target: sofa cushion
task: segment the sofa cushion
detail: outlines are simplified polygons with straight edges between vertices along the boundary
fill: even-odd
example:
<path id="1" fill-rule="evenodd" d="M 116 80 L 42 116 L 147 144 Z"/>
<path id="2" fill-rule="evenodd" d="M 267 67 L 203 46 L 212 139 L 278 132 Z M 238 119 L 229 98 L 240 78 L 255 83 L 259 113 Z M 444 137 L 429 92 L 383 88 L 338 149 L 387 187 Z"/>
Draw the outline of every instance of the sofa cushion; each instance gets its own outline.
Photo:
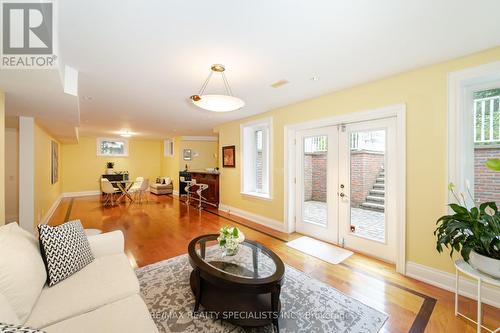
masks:
<path id="1" fill-rule="evenodd" d="M 124 299 L 108 304 L 98 309 L 66 320 L 44 328 L 47 333 L 89 333 L 87 332 L 98 333 L 127 332 L 157 333 L 158 331 L 151 317 L 145 304 L 139 295 L 134 295 Z"/>
<path id="2" fill-rule="evenodd" d="M 44 327 L 80 314 L 91 311 L 104 305 L 140 292 L 138 281 L 126 255 L 122 253 L 98 258 L 78 272 L 52 287 L 45 286 L 26 323 L 27 325 L 35 327 Z"/>
<path id="3" fill-rule="evenodd" d="M 24 323 L 37 300 L 41 292 L 47 278 L 43 261 L 41 257 L 38 245 L 36 238 L 22 229 L 15 223 L 11 223 L 4 226 L 0 227 L 0 292 L 12 309 L 21 323 Z"/>
<path id="4" fill-rule="evenodd" d="M 40 245 L 48 276 L 48 283 L 51 287 L 56 284 L 77 272 L 94 260 L 87 237 L 79 220 L 75 220 L 56 226 L 38 225 Z"/>
<path id="5" fill-rule="evenodd" d="M 3 294 L 0 293 L 0 323 L 17 324 L 21 324 L 20 320 L 19 319 L 8 301 Z"/>

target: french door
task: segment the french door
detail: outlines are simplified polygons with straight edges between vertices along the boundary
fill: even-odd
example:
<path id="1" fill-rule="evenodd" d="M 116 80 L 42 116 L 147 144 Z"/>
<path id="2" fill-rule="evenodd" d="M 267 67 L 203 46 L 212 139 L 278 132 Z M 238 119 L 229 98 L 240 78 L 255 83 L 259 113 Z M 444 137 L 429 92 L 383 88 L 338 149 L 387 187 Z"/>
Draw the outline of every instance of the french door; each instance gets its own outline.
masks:
<path id="1" fill-rule="evenodd" d="M 296 141 L 297 153 L 296 165 L 297 169 L 296 186 L 299 190 L 296 193 L 297 210 L 296 215 L 296 231 L 331 243 L 338 243 L 338 225 L 337 221 L 338 211 L 337 193 L 338 183 L 337 171 L 338 167 L 338 141 L 337 126 L 302 131 L 297 133 Z"/>
<path id="2" fill-rule="evenodd" d="M 395 172 L 396 132 L 395 117 L 379 120 L 354 123 L 308 130 L 297 132 L 296 142 L 297 146 L 296 209 L 296 228 L 297 232 L 377 257 L 390 262 L 395 262 L 396 240 L 396 225 L 395 221 L 396 203 L 394 191 L 396 185 Z"/>

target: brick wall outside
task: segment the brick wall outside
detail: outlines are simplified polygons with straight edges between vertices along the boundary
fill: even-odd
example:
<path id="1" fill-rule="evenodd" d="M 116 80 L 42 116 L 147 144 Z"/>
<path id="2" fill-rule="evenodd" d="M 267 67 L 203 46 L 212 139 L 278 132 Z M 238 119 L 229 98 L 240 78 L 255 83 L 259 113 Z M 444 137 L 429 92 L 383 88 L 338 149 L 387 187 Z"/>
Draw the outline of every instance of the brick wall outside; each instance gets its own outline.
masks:
<path id="1" fill-rule="evenodd" d="M 366 197 L 373 186 L 384 162 L 384 154 L 376 153 L 365 151 L 353 151 L 351 155 L 351 205 L 355 207 L 364 202 Z M 475 183 L 474 196 L 477 202 L 481 202 L 492 201 L 500 203 L 500 172 L 496 172 L 489 169 L 484 165 L 485 161 L 490 158 L 500 158 L 500 146 L 490 148 L 475 148 Z M 304 159 L 304 196 L 306 201 L 312 200 L 326 202 L 326 171 L 327 163 L 326 154 L 316 154 L 305 154 Z"/>
<path id="2" fill-rule="evenodd" d="M 354 151 L 351 156 L 351 204 L 356 207 L 364 201 L 369 192 L 372 188 L 381 170 L 384 160 L 384 154 L 365 151 Z M 313 153 L 304 155 L 304 201 L 317 201 L 326 202 L 327 160 L 326 153 Z"/>
<path id="3" fill-rule="evenodd" d="M 500 172 L 496 172 L 487 168 L 484 164 L 488 158 L 500 158 L 500 147 L 496 146 L 497 147 L 485 148 L 480 148 L 476 147 L 474 152 L 475 156 L 474 161 L 475 166 L 474 171 L 474 197 L 477 202 L 482 202 L 493 201 L 500 204 Z"/>
<path id="4" fill-rule="evenodd" d="M 303 176 L 304 182 L 304 200 L 307 201 L 311 201 L 312 199 L 312 155 L 310 154 L 305 154 L 304 157 L 304 172 Z"/>
<path id="5" fill-rule="evenodd" d="M 351 207 L 358 207 L 361 203 L 365 202 L 366 197 L 376 181 L 376 179 L 382 169 L 384 162 L 384 154 L 375 152 L 363 151 L 351 151 L 351 192 L 350 196 L 351 203 Z"/>
<path id="6" fill-rule="evenodd" d="M 326 202 L 327 196 L 326 198 L 327 186 L 326 182 L 327 180 L 327 154 L 326 153 L 306 153 L 304 156 L 304 201 L 315 201 Z"/>

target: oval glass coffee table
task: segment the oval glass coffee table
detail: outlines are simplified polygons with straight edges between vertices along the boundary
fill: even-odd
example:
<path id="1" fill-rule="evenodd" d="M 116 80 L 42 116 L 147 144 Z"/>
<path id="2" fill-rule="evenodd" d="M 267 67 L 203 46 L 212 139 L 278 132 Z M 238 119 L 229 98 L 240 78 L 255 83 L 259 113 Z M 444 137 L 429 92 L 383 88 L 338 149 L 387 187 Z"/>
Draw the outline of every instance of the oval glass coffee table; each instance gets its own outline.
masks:
<path id="1" fill-rule="evenodd" d="M 189 260 L 193 270 L 190 277 L 190 284 L 195 297 L 195 304 L 194 311 L 198 311 L 200 304 L 216 318 L 223 319 L 237 325 L 253 327 L 273 324 L 278 331 L 278 321 L 281 308 L 280 297 L 281 286 L 284 275 L 284 265 L 281 259 L 273 252 L 255 241 L 247 240 L 240 244 L 237 254 L 233 256 L 224 256 L 222 251 L 217 242 L 217 233 L 198 237 L 192 240 L 188 247 Z"/>

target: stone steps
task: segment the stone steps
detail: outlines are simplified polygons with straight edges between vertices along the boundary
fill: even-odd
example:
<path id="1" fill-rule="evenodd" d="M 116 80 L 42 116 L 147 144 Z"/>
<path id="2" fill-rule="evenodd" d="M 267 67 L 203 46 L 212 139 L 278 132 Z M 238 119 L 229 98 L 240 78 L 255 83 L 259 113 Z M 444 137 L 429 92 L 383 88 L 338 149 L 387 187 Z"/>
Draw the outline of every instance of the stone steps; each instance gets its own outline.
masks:
<path id="1" fill-rule="evenodd" d="M 385 170 L 381 170 L 376 179 L 372 189 L 371 189 L 366 197 L 365 201 L 360 206 L 363 208 L 376 211 L 383 212 L 385 211 Z"/>
<path id="2" fill-rule="evenodd" d="M 370 190 L 370 195 L 374 195 L 385 196 L 385 189 L 383 190 L 377 189 L 374 189 Z"/>
<path id="3" fill-rule="evenodd" d="M 385 197 L 381 196 L 370 196 L 370 195 L 366 197 L 366 201 L 369 202 L 381 203 L 385 203 Z"/>
<path id="4" fill-rule="evenodd" d="M 365 202 L 361 204 L 361 208 L 362 207 L 369 209 L 383 212 L 385 210 L 385 206 L 384 204 L 380 204 L 371 202 Z"/>

